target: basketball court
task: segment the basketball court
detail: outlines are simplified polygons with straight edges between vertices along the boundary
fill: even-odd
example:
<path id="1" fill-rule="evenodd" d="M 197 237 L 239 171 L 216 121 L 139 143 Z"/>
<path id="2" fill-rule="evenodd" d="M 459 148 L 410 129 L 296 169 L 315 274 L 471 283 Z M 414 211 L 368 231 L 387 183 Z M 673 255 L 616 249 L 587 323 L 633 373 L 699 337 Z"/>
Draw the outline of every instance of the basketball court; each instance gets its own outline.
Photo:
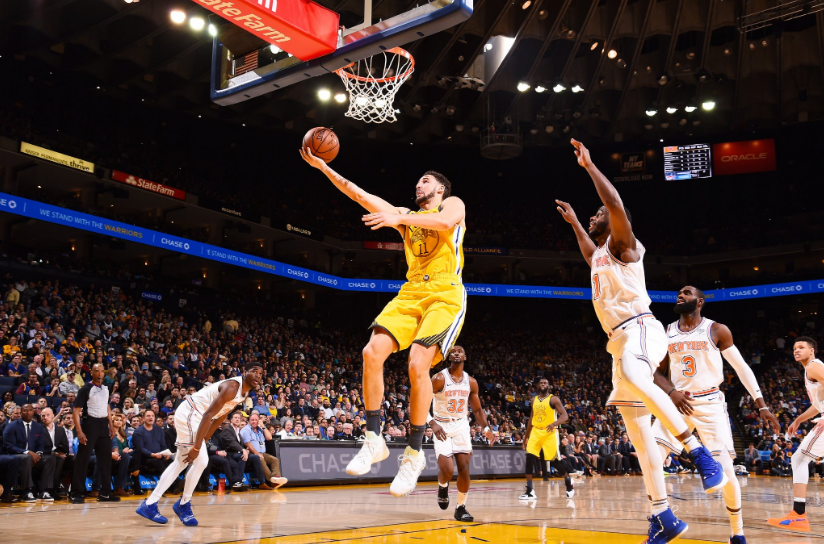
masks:
<path id="1" fill-rule="evenodd" d="M 603 477 L 576 481 L 576 497 L 566 500 L 562 480 L 535 481 L 538 501 L 522 502 L 516 498 L 524 490 L 521 479 L 472 481 L 467 508 L 475 517 L 474 523 L 460 523 L 451 519 L 457 494 L 453 481 L 450 507 L 442 512 L 436 505 L 436 483 L 420 483 L 411 496 L 399 500 L 390 496 L 387 484 L 293 488 L 279 493 L 258 491 L 238 494 L 196 494 L 192 502 L 201 525 L 191 528 L 183 526 L 170 510 L 177 497 L 168 496 L 160 501 L 161 512 L 170 516 L 167 526 L 156 525 L 133 513 L 139 502 L 135 497 L 116 504 L 101 504 L 90 500 L 83 506 L 58 502 L 47 505 L 16 505 L 0 509 L 0 526 L 13 527 L 5 544 L 29 543 L 37 541 L 72 544 L 89 542 L 89 528 L 94 528 L 94 542 L 172 543 L 181 541 L 196 544 L 239 543 L 303 544 L 328 542 L 405 544 L 470 543 L 635 544 L 642 542 L 649 510 L 641 477 Z M 824 543 L 824 530 L 820 521 L 824 513 L 824 490 L 814 483 L 807 502 L 813 533 L 782 534 L 766 525 L 766 517 L 784 515 L 791 501 L 791 480 L 768 477 L 740 478 L 748 542 L 756 544 Z M 704 494 L 696 477 L 669 476 L 667 482 L 673 505 L 681 506 L 677 514 L 691 526 L 681 543 L 727 542 L 729 526 L 721 494 L 710 496 Z"/>

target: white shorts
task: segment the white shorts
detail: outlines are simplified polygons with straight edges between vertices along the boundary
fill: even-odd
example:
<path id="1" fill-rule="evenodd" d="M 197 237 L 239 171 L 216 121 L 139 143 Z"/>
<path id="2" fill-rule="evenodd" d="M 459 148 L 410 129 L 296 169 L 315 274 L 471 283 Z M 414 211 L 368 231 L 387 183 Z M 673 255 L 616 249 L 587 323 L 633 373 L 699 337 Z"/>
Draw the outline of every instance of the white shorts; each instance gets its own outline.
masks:
<path id="1" fill-rule="evenodd" d="M 808 457 L 813 460 L 824 458 L 824 439 L 820 438 L 824 430 L 824 426 L 816 425 L 805 438 L 801 443 L 796 452 L 796 454 L 800 453 Z"/>
<path id="2" fill-rule="evenodd" d="M 607 402 L 607 406 L 624 406 L 645 407 L 643 401 L 628 387 L 626 382 L 622 380 L 622 366 L 628 364 L 643 365 L 644 374 L 648 373 L 649 379 L 649 388 L 658 387 L 653 380 L 654 371 L 666 355 L 668 346 L 666 333 L 662 324 L 650 314 L 634 318 L 616 329 L 612 334 L 607 345 L 607 351 L 613 356 L 613 370 L 612 374 L 613 390 Z"/>
<path id="3" fill-rule="evenodd" d="M 434 449 L 437 457 L 441 456 L 450 457 L 458 453 L 466 453 L 468 454 L 472 452 L 472 446 L 470 432 L 470 428 L 468 418 L 464 418 L 456 420 L 446 421 L 435 420 L 444 430 L 447 436 L 446 440 L 439 440 L 435 434 L 434 438 Z"/>
<path id="4" fill-rule="evenodd" d="M 178 408 L 175 414 L 175 428 L 177 436 L 175 444 L 179 448 L 189 448 L 194 446 L 194 441 L 202 420 L 202 415 L 191 403 L 187 398 Z"/>
<path id="5" fill-rule="evenodd" d="M 716 390 L 704 400 L 696 400 L 691 404 L 694 410 L 691 416 L 680 415 L 687 424 L 690 431 L 697 430 L 702 443 L 713 455 L 729 454 L 734 459 L 736 456 L 725 397 L 722 392 Z M 660 421 L 656 420 L 653 424 L 653 433 L 658 444 L 678 456 L 684 448 Z"/>

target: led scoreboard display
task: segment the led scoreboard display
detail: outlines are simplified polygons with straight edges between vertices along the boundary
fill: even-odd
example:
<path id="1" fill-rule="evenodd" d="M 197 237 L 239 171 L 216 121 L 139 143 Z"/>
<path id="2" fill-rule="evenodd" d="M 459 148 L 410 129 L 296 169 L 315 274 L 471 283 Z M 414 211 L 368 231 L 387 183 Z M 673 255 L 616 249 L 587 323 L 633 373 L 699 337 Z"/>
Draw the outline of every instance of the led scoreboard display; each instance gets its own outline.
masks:
<path id="1" fill-rule="evenodd" d="M 712 161 L 710 144 L 692 144 L 677 146 L 664 146 L 664 166 L 665 180 L 683 180 L 699 178 L 708 178 L 712 176 Z"/>

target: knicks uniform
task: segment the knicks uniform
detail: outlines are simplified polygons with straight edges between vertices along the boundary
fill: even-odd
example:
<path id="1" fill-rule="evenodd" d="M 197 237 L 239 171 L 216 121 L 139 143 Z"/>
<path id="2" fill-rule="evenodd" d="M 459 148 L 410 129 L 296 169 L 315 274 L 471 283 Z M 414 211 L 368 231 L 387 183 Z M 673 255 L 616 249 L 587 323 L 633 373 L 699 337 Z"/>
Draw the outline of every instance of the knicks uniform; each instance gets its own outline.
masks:
<path id="1" fill-rule="evenodd" d="M 711 331 L 715 322 L 704 317 L 699 325 L 689 331 L 682 331 L 677 321 L 669 325 L 667 330 L 671 380 L 678 391 L 689 392 L 694 412 L 689 416 L 682 416 L 691 431 L 697 429 L 702 442 L 713 455 L 729 454 L 732 458 L 736 457 L 725 397 L 718 387 L 724 382 L 722 354 L 712 340 Z M 657 444 L 678 455 L 683 448 L 660 421 L 656 420 L 653 425 L 653 430 Z"/>
<path id="2" fill-rule="evenodd" d="M 609 339 L 607 350 L 613 357 L 613 390 L 606 405 L 643 407 L 644 403 L 630 389 L 622 376 L 622 367 L 625 359 L 631 364 L 647 364 L 644 373 L 649 373 L 649 387 L 655 387 L 652 377 L 654 370 L 665 356 L 667 347 L 664 329 L 660 322 L 654 317 L 649 308 L 651 301 L 646 290 L 643 260 L 646 248 L 636 240 L 639 259 L 636 263 L 624 263 L 611 254 L 609 247 L 610 236 L 604 245 L 596 249 L 591 259 L 591 278 L 594 309 Z"/>
<path id="3" fill-rule="evenodd" d="M 444 386 L 442 390 L 434 395 L 433 417 L 443 428 L 447 436 L 446 440 L 441 440 L 434 436 L 434 447 L 436 456 L 452 457 L 456 453 L 472 453 L 470 430 L 468 419 L 468 409 L 470 390 L 470 378 L 465 371 L 460 382 L 454 382 L 447 368 L 440 372 L 444 377 Z"/>
<path id="4" fill-rule="evenodd" d="M 371 325 L 370 329 L 379 328 L 390 334 L 398 345 L 398 350 L 405 350 L 415 342 L 428 347 L 438 344 L 440 351 L 433 360 L 433 366 L 441 361 L 455 343 L 464 323 L 467 295 L 461 278 L 464 262 L 462 242 L 466 230 L 458 224 L 445 231 L 437 231 L 408 225 L 404 230 L 404 250 L 408 267 L 407 279 L 396 296 L 383 310 Z M 426 211 L 408 212 L 412 214 L 438 213 L 439 208 Z"/>
<path id="5" fill-rule="evenodd" d="M 544 453 L 544 461 L 555 461 L 558 456 L 559 445 L 558 430 L 556 429 L 551 432 L 546 432 L 546 427 L 553 423 L 557 420 L 557 415 L 555 410 L 551 404 L 552 394 L 542 399 L 538 396 L 533 398 L 532 411 L 532 428 L 527 445 L 526 452 L 539 458 L 542 449 Z"/>
<path id="6" fill-rule="evenodd" d="M 824 458 L 824 439 L 820 438 L 824 429 L 820 424 L 817 424 L 801 443 L 796 453 L 800 453 L 813 460 Z M 824 364 L 820 359 L 812 359 L 805 368 L 805 384 L 808 394 L 811 403 L 819 413 L 824 413 L 824 384 L 820 382 L 815 382 L 810 380 L 807 375 L 806 368 L 813 364 L 820 365 Z"/>
<path id="7" fill-rule="evenodd" d="M 237 405 L 243 403 L 246 397 L 242 393 L 242 377 L 239 376 L 214 383 L 203 388 L 192 395 L 185 398 L 178 408 L 175 414 L 175 428 L 177 433 L 176 446 L 185 448 L 192 447 L 198 430 L 202 422 L 203 415 L 214 400 L 218 397 L 220 385 L 228 381 L 236 381 L 239 387 L 236 396 L 224 405 L 213 419 L 217 419 L 232 411 Z"/>

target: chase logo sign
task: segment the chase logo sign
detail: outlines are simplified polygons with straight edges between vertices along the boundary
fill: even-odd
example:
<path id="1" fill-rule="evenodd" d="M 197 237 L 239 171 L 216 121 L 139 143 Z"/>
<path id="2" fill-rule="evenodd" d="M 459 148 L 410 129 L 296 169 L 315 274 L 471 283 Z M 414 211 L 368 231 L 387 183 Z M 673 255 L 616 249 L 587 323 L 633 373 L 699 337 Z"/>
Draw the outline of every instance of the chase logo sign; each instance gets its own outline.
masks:
<path id="1" fill-rule="evenodd" d="M 142 298 L 150 300 L 158 301 L 158 302 L 162 301 L 162 295 L 159 293 L 152 292 L 146 291 L 142 291 L 141 296 Z"/>
<path id="2" fill-rule="evenodd" d="M 17 208 L 17 202 L 13 200 L 9 199 L 0 199 L 0 207 L 7 207 L 5 208 L 13 209 Z"/>
<path id="3" fill-rule="evenodd" d="M 772 287 L 770 292 L 776 294 L 783 293 L 795 293 L 803 291 L 803 286 L 799 284 L 797 285 L 788 285 Z"/>

